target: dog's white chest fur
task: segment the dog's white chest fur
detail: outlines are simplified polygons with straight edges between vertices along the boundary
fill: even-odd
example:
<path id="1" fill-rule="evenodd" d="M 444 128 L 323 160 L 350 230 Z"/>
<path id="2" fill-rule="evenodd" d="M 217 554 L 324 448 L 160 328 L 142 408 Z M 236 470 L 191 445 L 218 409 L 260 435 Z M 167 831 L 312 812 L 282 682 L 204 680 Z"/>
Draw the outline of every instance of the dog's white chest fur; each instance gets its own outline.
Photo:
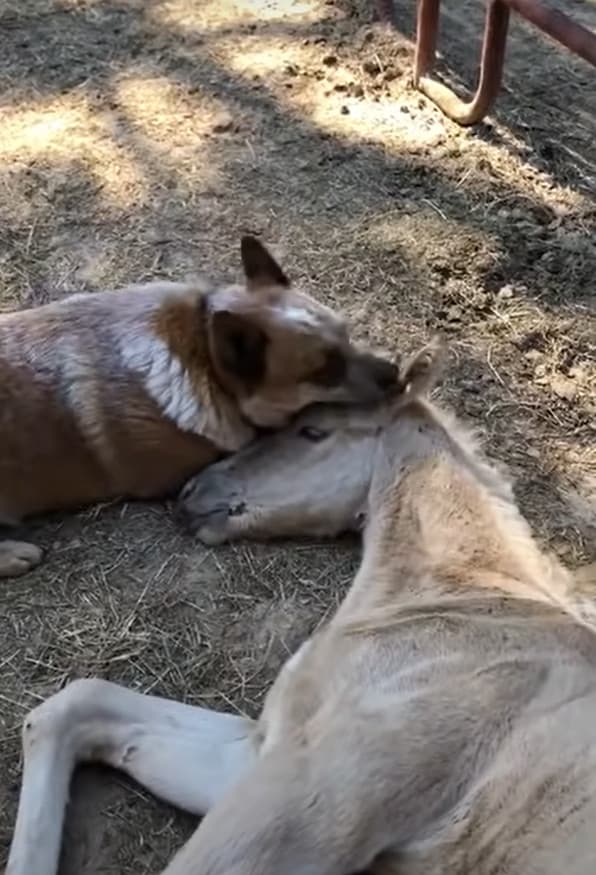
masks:
<path id="1" fill-rule="evenodd" d="M 123 339 L 121 343 L 121 355 L 125 366 L 141 376 L 146 390 L 165 416 L 170 419 L 182 430 L 197 433 L 199 429 L 201 406 L 195 394 L 190 380 L 180 361 L 162 340 L 154 336 L 140 335 Z"/>

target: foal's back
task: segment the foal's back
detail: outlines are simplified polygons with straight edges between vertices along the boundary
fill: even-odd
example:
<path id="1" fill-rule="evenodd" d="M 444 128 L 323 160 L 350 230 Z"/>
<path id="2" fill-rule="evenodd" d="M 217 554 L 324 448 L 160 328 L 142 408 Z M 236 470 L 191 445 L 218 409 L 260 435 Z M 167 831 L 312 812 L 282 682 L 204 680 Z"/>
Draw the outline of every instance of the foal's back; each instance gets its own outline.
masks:
<path id="1" fill-rule="evenodd" d="M 374 619 L 342 625 L 334 623 L 308 643 L 280 676 L 266 705 L 260 726 L 267 752 L 289 740 L 312 756 L 312 772 L 330 773 L 342 788 L 337 794 L 350 809 L 346 819 L 368 831 L 383 818 L 383 865 L 401 875 L 417 873 L 547 875 L 564 872 L 588 875 L 596 863 L 596 635 L 562 611 L 548 604 L 477 590 L 458 598 L 446 597 L 404 606 L 389 623 L 374 624 Z"/>
<path id="2" fill-rule="evenodd" d="M 596 844 L 593 827 L 596 814 L 596 636 L 560 610 L 538 602 L 478 593 L 455 604 L 440 603 L 415 610 L 394 633 L 405 660 L 396 673 L 396 706 L 405 687 L 410 731 L 424 752 L 420 759 L 421 786 L 412 788 L 413 798 L 424 793 L 424 782 L 431 783 L 440 802 L 430 819 L 422 807 L 421 831 L 401 846 L 410 862 L 399 872 L 500 873 L 574 873 L 587 875 L 596 865 Z"/>

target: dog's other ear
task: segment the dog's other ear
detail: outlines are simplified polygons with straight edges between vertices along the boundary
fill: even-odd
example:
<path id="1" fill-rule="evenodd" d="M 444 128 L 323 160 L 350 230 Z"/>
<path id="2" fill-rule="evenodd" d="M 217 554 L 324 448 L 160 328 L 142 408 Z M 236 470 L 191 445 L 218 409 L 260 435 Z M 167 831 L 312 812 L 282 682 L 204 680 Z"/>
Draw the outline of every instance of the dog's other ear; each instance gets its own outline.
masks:
<path id="1" fill-rule="evenodd" d="M 241 257 L 246 278 L 247 290 L 252 291 L 265 287 L 277 286 L 288 287 L 290 283 L 288 278 L 264 245 L 256 237 L 246 235 L 241 238 Z"/>
<path id="2" fill-rule="evenodd" d="M 402 366 L 399 381 L 401 391 L 408 395 L 429 395 L 441 377 L 447 359 L 447 349 L 445 344 L 439 336 L 434 336 L 430 343 L 421 349 Z"/>
<path id="3" fill-rule="evenodd" d="M 265 332 L 244 316 L 225 310 L 213 313 L 211 329 L 212 353 L 215 359 L 215 365 L 225 376 L 241 383 L 247 388 L 253 388 L 264 379 L 266 371 L 266 349 L 268 340 Z"/>

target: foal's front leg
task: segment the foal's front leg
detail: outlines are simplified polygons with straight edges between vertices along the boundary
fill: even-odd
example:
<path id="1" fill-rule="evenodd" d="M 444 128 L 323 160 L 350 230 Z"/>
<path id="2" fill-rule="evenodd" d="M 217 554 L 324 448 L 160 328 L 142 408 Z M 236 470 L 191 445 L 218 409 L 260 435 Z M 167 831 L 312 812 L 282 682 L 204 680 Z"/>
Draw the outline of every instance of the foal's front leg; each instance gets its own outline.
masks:
<path id="1" fill-rule="evenodd" d="M 71 776 L 76 764 L 83 762 L 100 762 L 124 771 L 157 796 L 180 808 L 199 815 L 205 814 L 227 789 L 249 769 L 255 758 L 252 736 L 253 724 L 250 720 L 131 691 L 112 683 L 99 680 L 82 680 L 73 683 L 30 713 L 26 719 L 23 733 L 24 771 L 16 825 L 5 875 L 55 875 L 58 865 L 64 816 Z"/>
<path id="2" fill-rule="evenodd" d="M 368 750 L 362 755 L 356 750 L 344 747 L 345 733 L 332 735 L 326 743 L 312 747 L 300 739 L 289 737 L 261 756 L 237 783 L 207 814 L 194 834 L 173 859 L 162 875 L 316 875 L 345 875 L 366 870 L 379 853 L 387 848 L 391 837 L 386 825 L 393 820 L 385 816 L 385 788 L 379 791 L 367 770 Z"/>

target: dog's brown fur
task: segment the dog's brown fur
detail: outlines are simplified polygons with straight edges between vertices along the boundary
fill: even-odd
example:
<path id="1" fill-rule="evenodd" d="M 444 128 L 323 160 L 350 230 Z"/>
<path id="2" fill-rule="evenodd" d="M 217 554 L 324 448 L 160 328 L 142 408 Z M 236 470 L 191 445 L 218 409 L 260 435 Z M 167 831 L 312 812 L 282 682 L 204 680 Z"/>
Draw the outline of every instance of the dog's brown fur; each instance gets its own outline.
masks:
<path id="1" fill-rule="evenodd" d="M 257 239 L 244 237 L 241 246 L 246 286 L 215 287 L 206 281 L 188 284 L 154 283 L 113 292 L 79 295 L 33 310 L 0 315 L 0 524 L 11 525 L 32 514 L 74 507 L 118 497 L 145 498 L 162 496 L 177 489 L 189 476 L 227 452 L 236 451 L 254 437 L 256 426 L 282 426 L 293 413 L 315 400 L 350 400 L 382 393 L 395 376 L 390 364 L 352 348 L 344 322 L 331 310 L 292 286 L 279 266 Z M 39 550 L 16 542 L 0 543 L 0 576 L 22 573 L 39 560 Z"/>

